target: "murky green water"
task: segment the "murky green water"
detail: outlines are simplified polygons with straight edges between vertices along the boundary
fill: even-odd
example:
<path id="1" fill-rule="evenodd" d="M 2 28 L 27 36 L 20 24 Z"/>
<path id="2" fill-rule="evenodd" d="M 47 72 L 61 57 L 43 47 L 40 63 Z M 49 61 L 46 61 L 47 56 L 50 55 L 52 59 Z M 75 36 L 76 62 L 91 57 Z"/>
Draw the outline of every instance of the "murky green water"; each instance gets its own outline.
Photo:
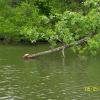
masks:
<path id="1" fill-rule="evenodd" d="M 42 56 L 37 59 L 28 61 L 25 61 L 20 57 L 26 53 L 34 53 L 40 51 L 47 50 L 47 46 L 45 45 L 36 46 L 32 47 L 28 46 L 18 46 L 4 45 L 0 45 L 0 100 L 100 100 L 100 54 L 95 57 L 94 57 L 90 55 L 86 56 L 79 56 L 67 50 L 66 53 L 66 57 L 64 60 L 62 57 L 61 52 L 46 55 Z"/>

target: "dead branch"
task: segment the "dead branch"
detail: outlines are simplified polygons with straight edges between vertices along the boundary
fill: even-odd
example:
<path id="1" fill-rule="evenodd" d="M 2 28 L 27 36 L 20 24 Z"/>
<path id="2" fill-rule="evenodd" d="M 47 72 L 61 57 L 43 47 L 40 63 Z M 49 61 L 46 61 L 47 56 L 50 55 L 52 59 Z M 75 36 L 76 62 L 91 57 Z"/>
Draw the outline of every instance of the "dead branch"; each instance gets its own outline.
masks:
<path id="1" fill-rule="evenodd" d="M 33 59 L 40 56 L 51 53 L 56 52 L 62 50 L 64 50 L 64 48 L 68 48 L 73 46 L 76 45 L 80 45 L 87 41 L 87 38 L 82 38 L 84 39 L 81 39 L 73 43 L 64 45 L 56 48 L 45 51 L 34 54 L 25 54 L 23 57 L 23 59 L 28 60 L 29 59 Z"/>

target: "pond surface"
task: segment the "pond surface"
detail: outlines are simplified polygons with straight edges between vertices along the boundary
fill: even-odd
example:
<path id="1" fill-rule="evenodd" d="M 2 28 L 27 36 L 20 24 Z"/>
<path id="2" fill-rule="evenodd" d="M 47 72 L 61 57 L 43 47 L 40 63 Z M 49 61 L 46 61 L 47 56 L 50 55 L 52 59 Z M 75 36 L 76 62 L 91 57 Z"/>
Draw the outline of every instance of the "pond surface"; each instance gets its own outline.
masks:
<path id="1" fill-rule="evenodd" d="M 0 45 L 0 100 L 100 100 L 100 55 L 99 53 L 96 57 L 90 55 L 86 56 L 79 55 L 75 54 L 69 50 L 66 50 L 66 55 L 65 59 L 62 57 L 61 52 L 54 53 L 46 55 L 44 55 L 38 58 L 33 60 L 25 61 L 21 57 L 26 53 L 35 53 L 41 51 L 47 50 L 48 49 L 47 45 L 42 44 L 38 46 L 29 46 L 15 45 L 17 46 L 11 45 Z"/>

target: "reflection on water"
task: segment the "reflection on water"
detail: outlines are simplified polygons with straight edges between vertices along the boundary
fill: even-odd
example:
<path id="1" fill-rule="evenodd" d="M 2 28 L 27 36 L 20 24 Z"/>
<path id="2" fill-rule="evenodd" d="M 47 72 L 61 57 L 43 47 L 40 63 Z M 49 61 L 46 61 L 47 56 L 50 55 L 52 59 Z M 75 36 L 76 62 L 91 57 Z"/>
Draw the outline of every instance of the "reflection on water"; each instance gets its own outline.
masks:
<path id="1" fill-rule="evenodd" d="M 90 86 L 100 86 L 100 80 L 99 76 L 100 70 L 99 64 L 100 65 L 99 59 L 100 61 L 100 56 L 92 57 L 94 56 L 85 56 L 73 54 L 73 53 L 67 50 L 66 53 L 66 57 L 62 58 L 61 52 L 45 55 L 38 58 L 38 59 L 27 61 L 22 60 L 21 57 L 24 54 L 29 52 L 29 53 L 41 51 L 47 49 L 47 45 L 42 45 L 38 47 L 20 46 L 6 46 L 0 45 L 0 100 L 100 100 L 100 94 L 99 96 L 100 91 L 92 92 L 94 91 L 86 92 L 83 87 Z"/>

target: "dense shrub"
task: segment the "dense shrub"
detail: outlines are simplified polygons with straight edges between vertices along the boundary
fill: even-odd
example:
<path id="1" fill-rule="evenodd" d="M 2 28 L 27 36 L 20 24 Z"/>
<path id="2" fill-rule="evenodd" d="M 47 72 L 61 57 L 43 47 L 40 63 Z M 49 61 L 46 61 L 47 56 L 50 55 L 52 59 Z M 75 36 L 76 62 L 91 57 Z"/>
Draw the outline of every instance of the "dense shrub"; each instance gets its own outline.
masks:
<path id="1" fill-rule="evenodd" d="M 72 43 L 84 37 L 88 37 L 88 39 L 87 44 L 83 47 L 79 47 L 81 48 L 85 48 L 84 50 L 88 49 L 93 50 L 99 47 L 100 45 L 100 0 L 84 0 L 84 3 L 83 0 L 40 0 L 13 0 L 1 0 L 0 3 L 0 37 L 9 38 L 14 38 L 16 41 L 18 38 L 19 42 L 22 38 L 31 42 L 35 42 L 41 40 L 45 40 L 49 42 L 52 46 L 55 46 L 57 41 L 60 41 L 67 44 Z M 94 34 L 96 35 L 92 37 L 92 34 Z"/>

